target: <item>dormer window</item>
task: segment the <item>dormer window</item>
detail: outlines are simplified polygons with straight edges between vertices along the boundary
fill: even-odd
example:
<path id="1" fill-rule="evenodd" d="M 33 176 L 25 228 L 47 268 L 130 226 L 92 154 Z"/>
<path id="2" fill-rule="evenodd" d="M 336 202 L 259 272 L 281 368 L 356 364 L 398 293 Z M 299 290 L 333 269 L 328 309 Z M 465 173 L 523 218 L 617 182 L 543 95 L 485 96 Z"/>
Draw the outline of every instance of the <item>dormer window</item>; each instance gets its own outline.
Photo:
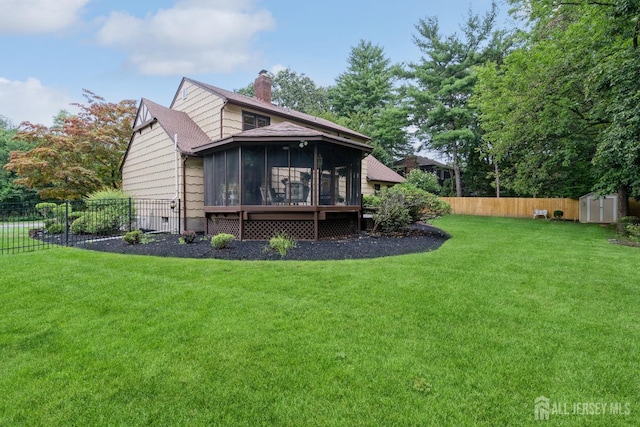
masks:
<path id="1" fill-rule="evenodd" d="M 268 126 L 270 125 L 270 118 L 266 116 L 263 116 L 248 112 L 243 112 L 243 131 Z"/>

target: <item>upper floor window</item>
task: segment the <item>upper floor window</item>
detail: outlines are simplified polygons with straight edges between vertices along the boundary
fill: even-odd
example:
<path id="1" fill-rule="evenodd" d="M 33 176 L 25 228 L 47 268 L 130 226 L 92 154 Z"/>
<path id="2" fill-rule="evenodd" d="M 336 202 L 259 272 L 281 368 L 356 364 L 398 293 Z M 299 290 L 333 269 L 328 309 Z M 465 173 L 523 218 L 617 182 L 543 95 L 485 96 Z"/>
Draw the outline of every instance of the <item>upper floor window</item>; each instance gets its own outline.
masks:
<path id="1" fill-rule="evenodd" d="M 270 118 L 266 116 L 263 116 L 252 113 L 247 112 L 243 112 L 243 131 L 263 127 L 270 125 Z"/>

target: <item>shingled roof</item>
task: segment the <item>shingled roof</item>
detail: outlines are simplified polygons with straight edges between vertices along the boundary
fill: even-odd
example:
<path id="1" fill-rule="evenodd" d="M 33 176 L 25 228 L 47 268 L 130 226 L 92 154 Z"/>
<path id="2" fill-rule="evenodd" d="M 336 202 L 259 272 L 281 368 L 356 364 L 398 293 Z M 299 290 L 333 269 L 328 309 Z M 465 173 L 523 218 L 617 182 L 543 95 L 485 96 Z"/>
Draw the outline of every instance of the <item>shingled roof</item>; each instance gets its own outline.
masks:
<path id="1" fill-rule="evenodd" d="M 355 137 L 361 139 L 370 140 L 368 136 L 354 131 L 346 127 L 337 124 L 325 119 L 259 100 L 259 99 L 250 97 L 191 79 L 185 77 L 182 82 L 187 81 L 191 83 L 215 94 L 230 103 L 248 108 L 257 110 L 286 119 L 297 121 L 334 132 L 343 137 Z M 178 96 L 177 92 L 172 104 L 174 104 Z"/>
<path id="2" fill-rule="evenodd" d="M 175 134 L 179 135 L 178 142 L 178 146 L 179 150 L 186 154 L 191 154 L 194 148 L 209 143 L 210 139 L 202 130 L 186 113 L 170 109 L 153 102 L 147 99 L 143 98 L 141 102 L 141 107 L 145 106 L 150 115 L 165 131 L 173 140 Z M 135 131 L 146 126 L 148 122 L 140 126 L 133 131 Z"/>
<path id="3" fill-rule="evenodd" d="M 379 161 L 378 159 L 371 155 L 366 157 L 367 167 L 367 180 L 372 181 L 376 181 L 392 183 L 401 183 L 406 180 L 400 175 Z"/>
<path id="4" fill-rule="evenodd" d="M 172 140 L 177 133 L 178 137 L 178 149 L 186 154 L 191 154 L 194 148 L 212 141 L 204 132 L 186 113 L 168 108 L 147 99 L 143 98 L 138 109 L 138 114 L 145 112 L 146 116 L 140 119 L 136 117 L 136 122 L 137 126 L 132 130 L 135 132 L 141 130 L 154 123 L 158 123 L 171 138 Z"/>
<path id="5" fill-rule="evenodd" d="M 217 140 L 198 147 L 193 150 L 194 155 L 225 145 L 236 142 L 267 141 L 299 141 L 304 139 L 309 140 L 327 140 L 340 145 L 356 148 L 369 153 L 372 149 L 370 145 L 305 127 L 289 122 L 281 122 L 281 123 L 253 129 L 241 132 L 222 139 Z"/>

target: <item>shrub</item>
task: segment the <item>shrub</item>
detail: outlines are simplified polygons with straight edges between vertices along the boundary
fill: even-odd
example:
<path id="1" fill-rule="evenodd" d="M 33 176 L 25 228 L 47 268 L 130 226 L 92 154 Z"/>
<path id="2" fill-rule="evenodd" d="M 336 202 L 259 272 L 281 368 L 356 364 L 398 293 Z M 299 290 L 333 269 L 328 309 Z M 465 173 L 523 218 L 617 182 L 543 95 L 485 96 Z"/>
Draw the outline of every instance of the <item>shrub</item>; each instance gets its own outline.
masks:
<path id="1" fill-rule="evenodd" d="M 426 200 L 427 202 L 422 212 L 423 218 L 427 219 L 431 219 L 443 216 L 449 214 L 451 214 L 452 210 L 450 204 L 444 201 L 437 196 L 431 193 L 427 193 Z"/>
<path id="2" fill-rule="evenodd" d="M 213 237 L 211 241 L 212 246 L 217 249 L 223 249 L 228 247 L 231 242 L 235 239 L 235 236 L 231 234 L 225 233 L 221 233 L 214 236 Z"/>
<path id="3" fill-rule="evenodd" d="M 46 230 L 51 234 L 61 234 L 65 232 L 66 230 L 66 224 L 54 221 L 48 224 L 50 225 L 46 226 Z"/>
<path id="4" fill-rule="evenodd" d="M 129 196 L 119 190 L 108 189 L 95 192 L 89 195 L 85 202 L 87 211 L 81 216 L 74 220 L 70 228 L 74 234 L 85 234 L 107 235 L 116 233 L 129 223 L 131 217 L 135 216 L 135 210 L 134 210 Z"/>
<path id="5" fill-rule="evenodd" d="M 54 210 L 56 209 L 57 205 L 54 203 L 42 202 L 44 203 L 39 203 L 35 205 L 35 207 L 40 213 L 44 218 L 53 218 L 54 216 Z"/>
<path id="6" fill-rule="evenodd" d="M 54 216 L 62 223 L 67 216 L 67 212 L 69 215 L 72 211 L 72 206 L 69 204 L 68 208 L 68 213 L 67 211 L 67 203 L 61 203 L 54 208 Z"/>
<path id="7" fill-rule="evenodd" d="M 375 195 L 364 195 L 363 198 L 363 207 L 368 208 L 376 208 L 380 206 L 381 200 L 380 202 L 380 197 Z"/>
<path id="8" fill-rule="evenodd" d="M 384 190 L 382 192 L 380 197 L 381 203 L 378 211 L 373 214 L 374 224 L 374 230 L 379 228 L 382 232 L 396 232 L 405 230 L 410 223 L 425 219 L 433 218 L 447 214 L 451 212 L 451 206 L 434 195 L 418 188 L 410 184 L 403 183 Z"/>
<path id="9" fill-rule="evenodd" d="M 406 206 L 406 196 L 400 192 L 386 192 L 381 198 L 381 203 L 378 210 L 373 214 L 374 226 L 374 230 L 380 229 L 383 232 L 395 232 L 405 230 L 411 222 L 410 210 Z"/>
<path id="10" fill-rule="evenodd" d="M 625 229 L 629 238 L 630 239 L 636 242 L 640 242 L 640 224 L 630 224 L 626 225 Z"/>
<path id="11" fill-rule="evenodd" d="M 431 193 L 436 193 L 440 192 L 441 188 L 437 176 L 433 173 L 421 170 L 422 169 L 412 169 L 405 178 L 405 182 L 414 186 L 424 191 Z"/>
<path id="12" fill-rule="evenodd" d="M 279 253 L 281 257 L 284 257 L 289 250 L 296 247 L 297 244 L 294 238 L 283 232 L 271 238 L 269 242 L 269 247 Z"/>
<path id="13" fill-rule="evenodd" d="M 640 224 L 640 218 L 633 216 L 626 216 L 618 219 L 616 228 L 618 232 L 624 236 L 629 236 L 629 231 L 626 226 L 632 225 L 636 225 Z"/>
<path id="14" fill-rule="evenodd" d="M 133 230 L 135 231 L 127 232 L 123 237 L 123 241 L 133 245 L 133 244 L 137 244 L 141 243 L 143 232 L 140 230 Z"/>
<path id="15" fill-rule="evenodd" d="M 194 242 L 196 237 L 196 232 L 192 230 L 185 230 L 181 233 L 180 242 L 180 243 L 185 244 L 190 244 Z"/>
<path id="16" fill-rule="evenodd" d="M 70 229 L 71 233 L 76 234 L 84 234 L 88 232 L 86 230 L 87 226 L 87 220 L 84 214 L 73 221 L 70 227 Z"/>

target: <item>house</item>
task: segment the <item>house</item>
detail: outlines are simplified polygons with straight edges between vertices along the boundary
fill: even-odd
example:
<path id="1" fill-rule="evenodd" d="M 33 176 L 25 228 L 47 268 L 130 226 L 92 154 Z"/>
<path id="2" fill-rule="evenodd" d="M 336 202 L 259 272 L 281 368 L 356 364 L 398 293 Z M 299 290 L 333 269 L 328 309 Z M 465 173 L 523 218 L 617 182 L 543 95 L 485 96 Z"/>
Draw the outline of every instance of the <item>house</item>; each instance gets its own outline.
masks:
<path id="1" fill-rule="evenodd" d="M 453 167 L 447 165 L 432 159 L 422 156 L 411 155 L 403 159 L 394 162 L 394 168 L 396 168 L 402 176 L 406 176 L 409 171 L 416 168 L 436 174 L 440 185 L 442 186 L 445 180 L 452 178 Z"/>
<path id="2" fill-rule="evenodd" d="M 405 181 L 405 178 L 400 175 L 396 172 L 385 165 L 372 155 L 368 155 L 364 161 L 366 165 L 366 173 L 362 175 L 367 179 L 363 182 L 362 191 L 363 195 L 375 195 L 383 188 L 388 188 Z"/>
<path id="3" fill-rule="evenodd" d="M 136 198 L 173 200 L 180 213 L 179 229 L 191 229 L 209 234 L 230 233 L 241 239 L 267 239 L 280 232 L 285 232 L 298 239 L 311 240 L 355 233 L 360 227 L 361 177 L 366 174 L 366 165 L 361 159 L 371 151 L 367 136 L 321 118 L 271 104 L 271 79 L 263 70 L 254 82 L 255 99 L 187 78 L 183 78 L 169 108 L 143 98 L 139 105 L 131 139 L 122 163 L 123 190 Z M 148 213 L 137 213 L 141 220 L 152 215 Z"/>

